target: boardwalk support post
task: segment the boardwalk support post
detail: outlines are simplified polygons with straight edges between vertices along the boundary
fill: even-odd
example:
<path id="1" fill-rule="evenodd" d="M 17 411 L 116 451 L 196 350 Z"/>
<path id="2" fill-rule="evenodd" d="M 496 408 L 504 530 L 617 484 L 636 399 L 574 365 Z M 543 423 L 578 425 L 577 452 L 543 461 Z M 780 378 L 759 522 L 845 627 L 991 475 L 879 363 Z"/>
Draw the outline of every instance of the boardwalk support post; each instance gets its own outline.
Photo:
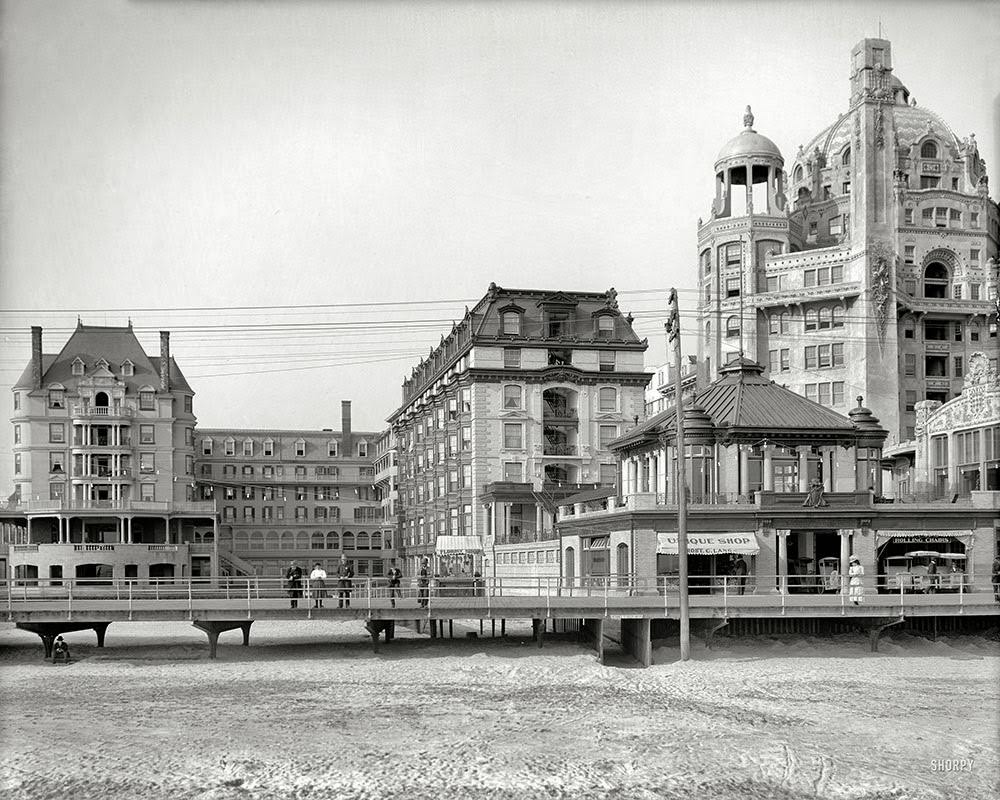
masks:
<path id="1" fill-rule="evenodd" d="M 111 622 L 63 622 L 16 622 L 16 628 L 36 633 L 42 640 L 45 658 L 51 658 L 53 645 L 56 636 L 64 633 L 90 629 L 94 630 L 97 637 L 97 646 L 103 648 L 107 628 Z"/>
<path id="2" fill-rule="evenodd" d="M 596 651 L 598 663 L 604 664 L 603 641 L 603 618 L 588 618 L 581 620 L 580 631 L 581 638 L 589 645 L 593 647 Z"/>
<path id="3" fill-rule="evenodd" d="M 652 663 L 652 651 L 650 621 L 647 617 L 638 619 L 621 619 L 621 641 L 623 650 L 630 655 L 643 667 L 649 667 Z"/>
<path id="4" fill-rule="evenodd" d="M 532 618 L 532 638 L 540 649 L 543 645 L 545 626 L 545 620 L 538 618 Z"/>
<path id="5" fill-rule="evenodd" d="M 217 656 L 217 646 L 219 635 L 223 632 L 236 629 L 241 629 L 243 633 L 243 645 L 248 647 L 250 627 L 254 621 L 241 620 L 237 621 L 195 620 L 192 625 L 206 633 L 209 641 L 209 658 L 214 660 Z"/>
<path id="6" fill-rule="evenodd" d="M 729 620 L 726 616 L 721 618 L 713 618 L 698 620 L 699 633 L 703 636 L 707 648 L 711 649 L 714 640 L 714 636 L 716 632 L 729 624 Z"/>
<path id="7" fill-rule="evenodd" d="M 904 623 L 903 615 L 897 618 L 874 618 L 865 620 L 861 623 L 862 627 L 868 634 L 871 652 L 878 652 L 878 642 L 881 632 L 887 628 Z"/>

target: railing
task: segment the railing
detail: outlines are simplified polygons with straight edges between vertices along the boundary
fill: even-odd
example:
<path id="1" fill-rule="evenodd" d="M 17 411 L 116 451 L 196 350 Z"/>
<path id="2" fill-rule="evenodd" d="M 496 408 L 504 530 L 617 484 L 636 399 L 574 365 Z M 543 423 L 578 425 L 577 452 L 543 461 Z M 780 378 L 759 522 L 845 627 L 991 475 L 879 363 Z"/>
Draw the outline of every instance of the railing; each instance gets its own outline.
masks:
<path id="1" fill-rule="evenodd" d="M 87 417 L 134 417 L 135 411 L 132 407 L 119 405 L 109 406 L 96 406 L 83 403 L 73 404 L 72 411 L 73 416 L 78 418 Z"/>
<path id="2" fill-rule="evenodd" d="M 551 418 L 578 419 L 577 409 L 566 406 L 559 406 L 548 403 L 543 404 L 543 418 Z"/>
<path id="3" fill-rule="evenodd" d="M 546 442 L 544 445 L 543 452 L 544 455 L 576 455 L 578 449 L 576 445 L 557 443 L 550 443 Z"/>
<path id="4" fill-rule="evenodd" d="M 250 615 L 254 609 L 306 608 L 342 606 L 365 611 L 390 608 L 467 611 L 491 615 L 494 609 L 523 609 L 535 614 L 541 598 L 547 613 L 562 609 L 601 609 L 605 615 L 639 609 L 648 614 L 662 607 L 665 614 L 677 612 L 680 598 L 676 575 L 649 577 L 620 575 L 576 578 L 514 576 L 499 578 L 471 576 L 433 578 L 424 583 L 416 579 L 404 579 L 399 587 L 389 587 L 387 579 L 369 577 L 341 580 L 331 576 L 321 583 L 305 578 L 294 584 L 282 578 L 239 577 L 235 578 L 65 579 L 17 579 L 0 583 L 6 594 L 9 615 L 23 604 L 31 603 L 31 611 L 50 610 L 72 614 L 75 603 L 86 601 L 127 601 L 130 613 L 138 601 L 185 601 L 181 606 L 193 611 L 195 601 L 231 601 L 229 606 L 207 605 L 206 609 L 227 610 L 233 601 Z M 907 592 L 903 584 L 889 591 L 889 575 L 877 575 L 867 584 L 848 585 L 838 576 L 825 584 L 795 593 L 788 584 L 792 577 L 715 575 L 693 575 L 688 577 L 691 609 L 720 609 L 724 614 L 741 610 L 784 614 L 791 608 L 796 615 L 857 615 L 869 607 L 873 613 L 900 615 L 922 608 L 945 606 L 963 614 L 967 607 L 995 612 L 994 590 L 971 588 L 965 579 L 946 589 L 941 585 L 928 585 L 922 593 Z M 102 610 L 108 606 L 87 606 L 87 610 Z M 56 601 L 55 607 L 37 602 Z M 177 604 L 165 608 L 177 611 Z M 786 591 L 775 590 L 780 583 Z"/>
<path id="5" fill-rule="evenodd" d="M 16 506 L 17 510 L 34 512 L 59 511 L 111 510 L 122 511 L 145 511 L 165 513 L 188 513 L 215 514 L 215 501 L 176 501 L 122 500 L 118 501 L 102 500 L 78 500 L 65 498 L 61 500 L 33 500 L 23 501 Z"/>

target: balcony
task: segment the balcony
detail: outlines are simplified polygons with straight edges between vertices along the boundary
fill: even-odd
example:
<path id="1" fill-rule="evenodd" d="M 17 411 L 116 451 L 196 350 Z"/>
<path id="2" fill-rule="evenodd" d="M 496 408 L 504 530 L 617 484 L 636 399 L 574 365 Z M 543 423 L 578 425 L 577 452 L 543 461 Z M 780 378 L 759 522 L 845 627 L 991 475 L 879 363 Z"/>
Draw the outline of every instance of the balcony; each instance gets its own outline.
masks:
<path id="1" fill-rule="evenodd" d="M 133 408 L 116 404 L 112 406 L 96 406 L 83 403 L 78 403 L 73 405 L 72 410 L 72 415 L 74 419 L 86 420 L 97 418 L 110 420 L 115 419 L 126 423 L 135 416 L 135 411 Z"/>
<path id="2" fill-rule="evenodd" d="M 35 500 L 23 501 L 17 505 L 16 510 L 29 513 L 98 512 L 104 511 L 123 512 L 189 513 L 210 516 L 215 514 L 215 501 L 192 501 L 182 502 L 135 500 L 124 500 L 117 502 L 106 500 L 94 500 L 58 499 L 56 500 Z"/>
<path id="3" fill-rule="evenodd" d="M 548 456 L 578 456 L 578 449 L 576 445 L 562 442 L 553 443 L 546 441 L 543 450 L 543 455 Z"/>
<path id="4" fill-rule="evenodd" d="M 90 472 L 78 472 L 74 470 L 71 476 L 72 480 L 77 481 L 98 479 L 109 480 L 124 480 L 129 481 L 134 478 L 134 472 L 130 469 L 122 469 L 114 470 L 107 468 L 99 468 Z"/>
<path id="5" fill-rule="evenodd" d="M 562 420 L 574 422 L 578 422 L 578 414 L 576 409 L 566 405 L 546 402 L 543 405 L 543 418 L 546 422 L 558 420 Z"/>

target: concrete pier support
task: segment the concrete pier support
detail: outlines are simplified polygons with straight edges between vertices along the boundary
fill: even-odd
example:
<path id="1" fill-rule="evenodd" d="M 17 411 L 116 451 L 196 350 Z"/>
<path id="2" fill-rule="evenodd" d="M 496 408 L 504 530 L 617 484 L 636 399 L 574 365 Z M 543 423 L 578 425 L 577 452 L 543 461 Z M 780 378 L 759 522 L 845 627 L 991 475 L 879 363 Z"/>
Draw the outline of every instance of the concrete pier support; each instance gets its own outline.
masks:
<path id="1" fill-rule="evenodd" d="M 365 627 L 372 639 L 373 648 L 374 652 L 378 653 L 380 634 L 384 634 L 386 644 L 394 638 L 395 621 L 391 620 L 383 620 L 369 619 L 366 623 Z"/>
<path id="2" fill-rule="evenodd" d="M 532 621 L 532 638 L 540 649 L 543 645 L 546 623 L 545 619 L 533 618 Z"/>
<path id="3" fill-rule="evenodd" d="M 17 628 L 35 633 L 40 637 L 42 641 L 45 658 L 51 658 L 53 645 L 56 636 L 69 632 L 90 629 L 94 630 L 97 638 L 97 647 L 103 648 L 106 631 L 111 622 L 89 622 L 83 623 L 61 622 L 40 622 L 36 623 L 26 622 L 24 623 L 15 623 Z"/>
<path id="4" fill-rule="evenodd" d="M 643 667 L 649 667 L 652 663 L 652 651 L 650 631 L 650 621 L 647 617 L 643 619 L 621 619 L 621 640 L 623 650 L 634 658 Z"/>
<path id="5" fill-rule="evenodd" d="M 217 621 L 195 620 L 192 625 L 206 633 L 209 640 L 209 658 L 213 659 L 217 658 L 217 644 L 219 636 L 222 632 L 239 628 L 243 633 L 243 646 L 248 646 L 250 629 L 254 620 L 228 621 Z"/>
<path id="6" fill-rule="evenodd" d="M 861 621 L 861 628 L 868 633 L 871 652 L 878 652 L 878 640 L 883 630 L 903 623 L 905 618 L 901 616 L 897 618 L 872 618 Z"/>
<path id="7" fill-rule="evenodd" d="M 603 618 L 589 618 L 580 620 L 580 629 L 581 639 L 596 650 L 598 663 L 604 664 L 603 639 Z"/>

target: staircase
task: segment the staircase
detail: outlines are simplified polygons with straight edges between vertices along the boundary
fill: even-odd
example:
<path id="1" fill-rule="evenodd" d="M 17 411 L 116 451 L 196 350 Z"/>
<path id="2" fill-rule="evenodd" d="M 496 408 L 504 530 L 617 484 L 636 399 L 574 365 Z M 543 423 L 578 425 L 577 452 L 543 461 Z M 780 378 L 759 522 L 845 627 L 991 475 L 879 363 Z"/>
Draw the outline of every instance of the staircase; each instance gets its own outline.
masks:
<path id="1" fill-rule="evenodd" d="M 254 566 L 230 551 L 226 550 L 220 548 L 218 551 L 220 574 L 232 577 L 239 576 L 251 577 L 256 576 L 256 570 Z"/>

